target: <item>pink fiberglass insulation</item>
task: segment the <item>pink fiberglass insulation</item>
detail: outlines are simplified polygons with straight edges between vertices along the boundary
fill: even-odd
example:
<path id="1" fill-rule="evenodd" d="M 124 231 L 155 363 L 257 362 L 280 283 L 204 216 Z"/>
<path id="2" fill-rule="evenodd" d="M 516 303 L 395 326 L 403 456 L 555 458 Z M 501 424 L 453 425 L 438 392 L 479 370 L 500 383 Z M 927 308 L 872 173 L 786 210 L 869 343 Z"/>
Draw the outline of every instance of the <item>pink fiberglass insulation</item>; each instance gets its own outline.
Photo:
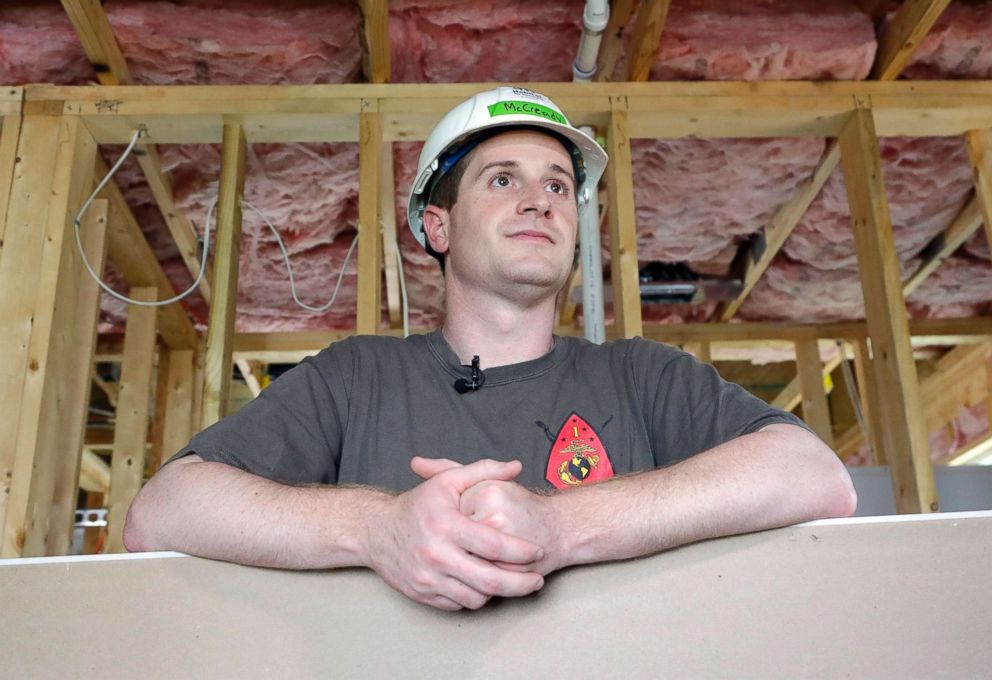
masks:
<path id="1" fill-rule="evenodd" d="M 352 82 L 359 72 L 358 13 L 353 3 L 310 0 L 287 0 L 276 4 L 266 0 L 198 0 L 181 2 L 114 0 L 103 5 L 132 75 L 138 84 L 226 84 L 250 82 L 260 84 L 294 83 L 298 84 Z M 95 74 L 63 9 L 56 3 L 43 4 L 22 2 L 6 4 L 0 11 L 0 83 L 47 82 L 65 84 L 95 81 Z"/>
<path id="2" fill-rule="evenodd" d="M 931 239 L 946 228 L 965 203 L 973 187 L 971 171 L 964 142 L 960 137 L 932 137 L 928 138 L 887 138 L 880 141 L 883 174 L 897 251 L 903 261 L 915 256 Z M 857 263 L 853 236 L 850 230 L 850 215 L 842 168 L 838 166 L 785 245 L 784 252 L 793 259 L 820 268 L 850 268 Z"/>
<path id="3" fill-rule="evenodd" d="M 390 4 L 391 75 L 394 82 L 480 82 L 503 81 L 530 82 L 572 80 L 571 66 L 580 37 L 583 0 L 550 0 L 538 3 L 522 0 L 486 1 L 444 0 L 393 0 Z"/>
<path id="4" fill-rule="evenodd" d="M 868 17 L 859 11 L 851 0 L 760 0 L 756 2 L 741 2 L 737 0 L 675 0 L 671 5 L 650 75 L 651 80 L 857 80 L 867 77 L 873 61 L 876 47 L 873 27 Z M 620 62 L 617 73 L 626 73 L 626 65 Z M 627 25 L 627 38 L 632 33 L 633 21 Z"/>
<path id="5" fill-rule="evenodd" d="M 689 262 L 698 272 L 725 274 L 739 242 L 765 226 L 781 205 L 789 200 L 814 170 L 825 146 L 821 139 L 729 139 L 713 140 L 689 138 L 669 140 L 634 140 L 631 149 L 635 190 L 635 200 L 638 228 L 638 258 L 643 261 Z"/>
<path id="6" fill-rule="evenodd" d="M 951 2 L 915 52 L 911 62 L 903 72 L 904 77 L 912 79 L 953 79 L 957 78 L 980 79 L 992 79 L 992 42 L 989 38 L 992 33 L 992 3 L 982 0 Z"/>

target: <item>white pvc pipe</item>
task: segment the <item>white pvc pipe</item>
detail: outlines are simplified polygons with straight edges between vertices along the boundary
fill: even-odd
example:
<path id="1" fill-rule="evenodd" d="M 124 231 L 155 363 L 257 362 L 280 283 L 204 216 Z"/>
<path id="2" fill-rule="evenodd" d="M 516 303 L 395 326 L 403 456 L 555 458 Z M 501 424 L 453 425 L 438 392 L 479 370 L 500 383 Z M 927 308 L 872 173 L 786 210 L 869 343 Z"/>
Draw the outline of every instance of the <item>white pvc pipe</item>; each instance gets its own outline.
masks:
<path id="1" fill-rule="evenodd" d="M 583 14 L 583 30 L 577 55 L 573 63 L 573 81 L 580 82 L 590 82 L 596 72 L 596 64 L 603 33 L 609 21 L 610 11 L 608 0 L 587 0 Z"/>
<path id="2" fill-rule="evenodd" d="M 591 342 L 601 345 L 605 340 L 605 322 L 603 292 L 603 277 L 601 257 L 601 243 L 598 192 L 597 187 L 591 187 L 588 201 L 579 217 L 579 235 L 582 284 L 583 311 L 585 338 Z M 595 131 L 590 127 L 580 128 L 588 134 L 595 137 Z"/>

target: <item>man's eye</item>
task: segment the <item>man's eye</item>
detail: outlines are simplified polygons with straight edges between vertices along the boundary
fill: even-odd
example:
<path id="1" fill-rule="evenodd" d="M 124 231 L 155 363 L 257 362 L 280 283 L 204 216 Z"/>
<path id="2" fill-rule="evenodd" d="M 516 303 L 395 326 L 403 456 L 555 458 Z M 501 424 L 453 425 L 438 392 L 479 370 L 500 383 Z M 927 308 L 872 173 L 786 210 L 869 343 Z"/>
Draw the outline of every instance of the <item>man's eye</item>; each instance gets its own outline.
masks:
<path id="1" fill-rule="evenodd" d="M 556 181 L 552 181 L 548 186 L 549 190 L 557 194 L 563 195 L 567 195 L 569 191 L 568 187 L 564 183 Z"/>
<path id="2" fill-rule="evenodd" d="M 511 182 L 509 177 L 505 175 L 498 175 L 491 181 L 492 185 L 502 187 L 506 187 L 510 186 Z"/>

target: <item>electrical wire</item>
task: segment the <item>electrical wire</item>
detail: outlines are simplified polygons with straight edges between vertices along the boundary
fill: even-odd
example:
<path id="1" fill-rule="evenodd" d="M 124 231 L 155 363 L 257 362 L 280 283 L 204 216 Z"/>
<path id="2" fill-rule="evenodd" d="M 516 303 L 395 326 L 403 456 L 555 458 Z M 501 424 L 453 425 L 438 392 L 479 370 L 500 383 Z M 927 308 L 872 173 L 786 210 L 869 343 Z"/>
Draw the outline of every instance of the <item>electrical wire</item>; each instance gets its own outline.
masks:
<path id="1" fill-rule="evenodd" d="M 164 306 L 183 299 L 199 286 L 205 272 L 209 246 L 210 228 L 213 206 L 213 202 L 208 210 L 206 221 L 203 248 L 198 275 L 191 285 L 187 290 L 168 299 L 159 301 L 149 301 L 137 300 L 121 294 L 109 287 L 94 270 L 89 262 L 83 249 L 80 232 L 81 226 L 81 219 L 95 198 L 118 170 L 132 151 L 143 131 L 139 129 L 133 133 L 130 142 L 124 152 L 92 193 L 83 204 L 74 221 L 75 240 L 83 263 L 90 275 L 102 289 L 113 297 L 126 303 L 142 306 L 155 307 Z"/>
<path id="2" fill-rule="evenodd" d="M 168 299 L 159 301 L 146 301 L 134 299 L 115 291 L 106 284 L 91 266 L 83 249 L 80 232 L 82 218 L 96 197 L 116 173 L 133 150 L 144 131 L 138 128 L 133 134 L 130 142 L 121 156 L 83 204 L 74 221 L 75 240 L 83 263 L 89 274 L 103 290 L 115 298 L 129 304 L 153 307 L 164 306 L 184 299 L 198 287 L 205 273 L 209 249 L 211 226 L 218 198 L 214 197 L 208 206 L 204 229 L 203 245 L 198 275 L 191 286 L 184 291 Z M 358 234 L 355 235 L 347 252 L 330 299 L 327 303 L 319 307 L 313 307 L 301 301 L 297 295 L 295 279 L 292 269 L 288 252 L 278 231 L 266 214 L 243 198 L 240 204 L 259 215 L 275 236 L 283 257 L 288 273 L 293 300 L 300 307 L 313 313 L 322 313 L 332 306 L 339 292 L 346 269 L 358 240 Z M 408 318 L 406 310 L 406 289 L 402 274 L 402 261 L 400 260 L 401 287 L 404 307 L 404 334 L 408 335 Z M 194 230 L 194 236 L 198 236 Z"/>
<path id="3" fill-rule="evenodd" d="M 357 232 L 348 250 L 338 276 L 337 281 L 330 300 L 320 307 L 313 307 L 301 301 L 297 294 L 295 280 L 291 266 L 288 252 L 277 230 L 270 220 L 267 215 L 247 201 L 242 200 L 242 206 L 250 209 L 260 216 L 275 236 L 283 257 L 289 277 L 293 299 L 301 308 L 314 313 L 321 313 L 327 310 L 334 302 L 340 289 L 347 266 L 358 240 Z"/>

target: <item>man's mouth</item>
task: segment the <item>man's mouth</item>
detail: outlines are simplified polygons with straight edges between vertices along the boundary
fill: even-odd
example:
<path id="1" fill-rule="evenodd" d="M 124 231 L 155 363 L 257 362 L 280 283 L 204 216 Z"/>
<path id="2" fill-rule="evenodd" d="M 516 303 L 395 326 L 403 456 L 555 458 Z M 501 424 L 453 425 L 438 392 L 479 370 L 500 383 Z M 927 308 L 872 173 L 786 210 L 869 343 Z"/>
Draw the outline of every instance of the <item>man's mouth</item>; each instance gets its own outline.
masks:
<path id="1" fill-rule="evenodd" d="M 538 230 L 523 230 L 510 235 L 511 238 L 539 242 L 554 243 L 553 238 L 546 232 Z"/>

